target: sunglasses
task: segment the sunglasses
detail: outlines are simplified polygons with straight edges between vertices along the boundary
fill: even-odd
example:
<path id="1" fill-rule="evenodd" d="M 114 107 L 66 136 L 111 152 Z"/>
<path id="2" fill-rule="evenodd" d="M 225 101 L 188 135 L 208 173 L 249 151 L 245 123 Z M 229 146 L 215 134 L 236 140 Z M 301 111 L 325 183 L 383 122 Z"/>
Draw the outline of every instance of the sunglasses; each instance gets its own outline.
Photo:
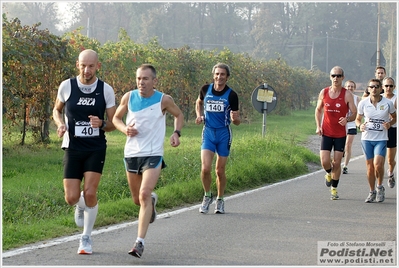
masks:
<path id="1" fill-rule="evenodd" d="M 340 78 L 344 75 L 340 74 L 331 74 L 332 79 L 333 78 L 338 77 L 336 78 Z"/>
<path id="2" fill-rule="evenodd" d="M 371 85 L 373 86 L 368 86 L 368 88 L 379 88 L 379 85 Z"/>
<path id="3" fill-rule="evenodd" d="M 393 88 L 395 86 L 393 85 L 385 85 L 385 87 L 388 87 Z"/>

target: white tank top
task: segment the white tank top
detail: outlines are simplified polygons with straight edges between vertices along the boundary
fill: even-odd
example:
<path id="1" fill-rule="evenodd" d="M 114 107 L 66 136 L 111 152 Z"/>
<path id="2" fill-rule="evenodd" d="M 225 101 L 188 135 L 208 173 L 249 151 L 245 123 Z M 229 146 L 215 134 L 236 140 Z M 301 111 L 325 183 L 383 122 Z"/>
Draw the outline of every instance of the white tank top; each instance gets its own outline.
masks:
<path id="1" fill-rule="evenodd" d="M 350 129 L 356 129 L 356 123 L 355 121 L 351 121 L 346 124 L 346 128 L 347 130 Z M 354 94 L 354 103 L 357 108 L 359 100 L 360 99 L 359 96 L 358 96 Z M 347 113 L 347 116 L 351 116 L 352 114 L 349 109 L 348 115 Z"/>
<path id="2" fill-rule="evenodd" d="M 161 102 L 164 94 L 154 89 L 154 93 L 151 97 L 147 98 L 140 96 L 139 91 L 136 89 L 131 91 L 128 106 L 128 111 L 126 119 L 126 125 L 135 124 L 134 126 L 139 133 L 133 137 L 127 137 L 124 152 L 124 157 L 136 157 L 159 156 L 163 156 L 164 150 L 164 141 L 166 130 L 166 117 L 162 110 Z"/>

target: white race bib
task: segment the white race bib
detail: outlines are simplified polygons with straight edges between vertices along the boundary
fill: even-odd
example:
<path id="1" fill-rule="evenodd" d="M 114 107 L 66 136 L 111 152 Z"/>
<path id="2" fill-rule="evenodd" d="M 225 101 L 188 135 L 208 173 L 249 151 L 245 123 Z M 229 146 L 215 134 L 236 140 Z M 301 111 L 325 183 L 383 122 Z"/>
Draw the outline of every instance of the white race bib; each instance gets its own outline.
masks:
<path id="1" fill-rule="evenodd" d="M 99 129 L 100 128 L 94 128 L 89 125 L 75 125 L 75 136 L 80 137 L 89 137 L 87 138 L 94 137 L 98 137 L 100 132 Z"/>
<path id="2" fill-rule="evenodd" d="M 369 120 L 366 125 L 366 129 L 372 131 L 383 131 L 384 128 L 383 127 L 384 120 L 380 119 L 369 119 Z"/>
<path id="3" fill-rule="evenodd" d="M 224 112 L 224 106 L 223 102 L 218 103 L 214 102 L 212 103 L 206 103 L 205 108 L 206 111 L 209 112 Z"/>

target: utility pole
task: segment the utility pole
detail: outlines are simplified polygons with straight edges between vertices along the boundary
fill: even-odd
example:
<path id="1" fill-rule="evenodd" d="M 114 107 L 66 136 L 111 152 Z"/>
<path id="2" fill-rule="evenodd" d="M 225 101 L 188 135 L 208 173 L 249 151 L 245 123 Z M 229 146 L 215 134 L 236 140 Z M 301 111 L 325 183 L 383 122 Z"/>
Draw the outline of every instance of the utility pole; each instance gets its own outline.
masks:
<path id="1" fill-rule="evenodd" d="M 326 73 L 329 73 L 328 66 L 328 32 L 325 34 L 327 34 L 326 43 Z"/>
<path id="2" fill-rule="evenodd" d="M 314 51 L 314 40 L 312 41 L 311 54 L 311 63 L 310 70 L 313 70 L 313 65 Z"/>
<path id="3" fill-rule="evenodd" d="M 313 64 L 314 52 L 314 41 L 312 41 L 312 45 L 287 45 L 287 47 L 311 47 L 311 51 L 310 66 L 310 70 L 314 69 L 313 68 Z"/>
<path id="4" fill-rule="evenodd" d="M 88 16 L 87 23 L 87 36 L 89 39 L 90 25 L 90 21 L 88 20 L 90 20 Z"/>
<path id="5" fill-rule="evenodd" d="M 394 34 L 394 9 L 392 9 L 392 13 L 391 26 L 391 33 L 390 44 L 391 42 L 390 51 L 390 55 L 389 72 L 389 76 L 393 77 L 392 70 L 392 64 L 393 50 L 393 46 L 394 38 L 393 40 Z"/>
<path id="6" fill-rule="evenodd" d="M 376 66 L 380 66 L 380 2 L 378 2 L 377 22 L 377 45 L 376 62 Z"/>

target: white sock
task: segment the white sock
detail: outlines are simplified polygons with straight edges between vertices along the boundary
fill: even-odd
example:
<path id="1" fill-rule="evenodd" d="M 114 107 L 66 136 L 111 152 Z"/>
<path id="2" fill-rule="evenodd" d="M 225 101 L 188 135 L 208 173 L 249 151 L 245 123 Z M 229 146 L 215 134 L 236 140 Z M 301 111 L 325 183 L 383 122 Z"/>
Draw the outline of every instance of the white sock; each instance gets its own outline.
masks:
<path id="1" fill-rule="evenodd" d="M 86 206 L 84 213 L 84 219 L 83 235 L 91 235 L 94 225 L 98 211 L 98 202 L 94 207 L 90 207 Z"/>
<path id="2" fill-rule="evenodd" d="M 141 242 L 144 247 L 144 238 L 138 237 L 137 236 L 136 242 Z"/>
<path id="3" fill-rule="evenodd" d="M 80 206 L 79 207 L 84 209 L 86 206 L 84 196 L 84 194 L 82 190 L 79 200 L 76 205 Z"/>

